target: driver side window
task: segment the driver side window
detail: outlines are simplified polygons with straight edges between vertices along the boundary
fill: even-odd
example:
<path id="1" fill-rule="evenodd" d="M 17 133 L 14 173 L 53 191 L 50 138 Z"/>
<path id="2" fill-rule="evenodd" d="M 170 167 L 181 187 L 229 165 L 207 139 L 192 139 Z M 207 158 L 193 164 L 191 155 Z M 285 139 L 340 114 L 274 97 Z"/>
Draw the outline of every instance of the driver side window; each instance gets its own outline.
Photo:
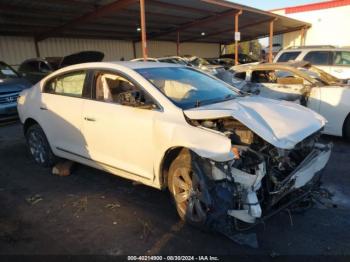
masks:
<path id="1" fill-rule="evenodd" d="M 140 107 L 152 103 L 152 99 L 142 90 L 133 83 L 123 76 L 117 74 L 113 72 L 96 72 L 94 76 L 94 98 L 98 101 L 113 103 L 129 106 Z"/>

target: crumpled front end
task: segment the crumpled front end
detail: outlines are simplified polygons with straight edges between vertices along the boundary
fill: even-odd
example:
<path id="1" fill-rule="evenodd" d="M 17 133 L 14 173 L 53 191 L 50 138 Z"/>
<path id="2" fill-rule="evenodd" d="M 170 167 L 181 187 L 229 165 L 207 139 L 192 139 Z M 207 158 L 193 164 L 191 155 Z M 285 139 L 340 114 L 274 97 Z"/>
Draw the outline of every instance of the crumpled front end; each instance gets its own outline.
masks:
<path id="1" fill-rule="evenodd" d="M 273 164 L 271 160 L 266 158 L 257 165 L 254 172 L 246 172 L 234 167 L 235 163 L 233 161 L 229 175 L 236 184 L 238 198 L 236 202 L 235 208 L 228 211 L 228 215 L 247 223 L 255 223 L 257 219 L 263 218 L 283 205 L 294 202 L 293 197 L 298 195 L 293 193 L 304 191 L 305 193 L 315 186 L 318 186 L 320 172 L 326 165 L 329 159 L 331 151 L 331 145 L 327 145 L 315 143 L 311 150 L 301 162 L 291 171 L 282 166 L 288 162 L 293 161 L 287 156 L 283 156 L 284 159 L 278 160 Z M 298 153 L 291 151 L 290 154 Z"/>
<path id="2" fill-rule="evenodd" d="M 196 120 L 191 123 L 199 127 L 213 129 L 226 135 L 231 141 L 234 159 L 224 162 L 218 162 L 209 159 L 210 167 L 210 174 L 207 174 L 212 182 L 210 188 L 213 206 L 210 211 L 212 221 L 211 225 L 217 230 L 226 231 L 229 224 L 234 225 L 239 229 L 250 227 L 277 212 L 301 200 L 312 190 L 319 186 L 320 176 L 321 171 L 326 165 L 330 157 L 332 145 L 319 143 L 320 130 L 301 141 L 292 149 L 280 149 L 264 140 L 238 121 L 232 118 L 225 118 L 216 120 Z"/>

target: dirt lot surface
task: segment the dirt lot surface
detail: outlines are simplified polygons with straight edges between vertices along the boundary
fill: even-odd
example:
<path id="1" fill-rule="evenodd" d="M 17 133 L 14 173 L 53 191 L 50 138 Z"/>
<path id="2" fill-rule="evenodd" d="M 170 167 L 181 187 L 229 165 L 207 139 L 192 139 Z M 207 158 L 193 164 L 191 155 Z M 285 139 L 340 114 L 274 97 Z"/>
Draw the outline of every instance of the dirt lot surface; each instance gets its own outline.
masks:
<path id="1" fill-rule="evenodd" d="M 27 153 L 20 124 L 0 126 L 0 254 L 95 254 L 118 255 L 181 254 L 204 255 L 246 255 L 250 254 L 274 256 L 285 255 L 350 255 L 350 144 L 338 138 L 327 137 L 323 139 L 334 142 L 334 149 L 329 163 L 324 173 L 324 186 L 335 194 L 334 201 L 338 208 L 315 207 L 305 213 L 292 215 L 292 225 L 289 216 L 286 212 L 278 214 L 262 225 L 254 228 L 257 238 L 258 248 L 252 248 L 246 245 L 240 245 L 219 234 L 202 232 L 180 222 L 171 204 L 168 192 L 163 192 L 141 185 L 134 185 L 130 181 L 87 167 L 78 165 L 71 176 L 65 177 L 53 176 L 49 169 L 44 169 L 34 164 Z"/>

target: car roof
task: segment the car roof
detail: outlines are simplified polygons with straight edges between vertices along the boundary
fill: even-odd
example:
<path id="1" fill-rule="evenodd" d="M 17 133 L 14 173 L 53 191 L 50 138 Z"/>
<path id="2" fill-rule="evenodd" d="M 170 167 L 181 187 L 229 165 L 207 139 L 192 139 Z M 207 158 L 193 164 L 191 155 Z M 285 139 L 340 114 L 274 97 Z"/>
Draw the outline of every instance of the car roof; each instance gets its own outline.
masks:
<path id="1" fill-rule="evenodd" d="M 152 68 L 158 68 L 175 67 L 183 67 L 182 65 L 170 63 L 163 63 L 145 62 L 141 62 L 133 61 L 135 62 L 129 61 L 117 61 L 115 62 L 105 62 L 103 63 L 115 64 L 127 67 L 131 69 L 135 69 Z"/>
<path id="2" fill-rule="evenodd" d="M 318 47 L 310 48 L 304 48 L 300 47 L 302 48 L 295 48 L 285 49 L 281 50 L 281 53 L 289 52 L 293 52 L 310 51 L 350 51 L 350 49 L 349 47 L 337 48 L 338 47 L 330 48 L 326 47 L 328 48 L 321 47 L 317 48 Z"/>
<path id="3" fill-rule="evenodd" d="M 247 70 L 252 69 L 250 70 L 259 69 L 265 69 L 282 68 L 286 68 L 290 67 L 295 68 L 304 67 L 312 64 L 306 61 L 287 61 L 289 62 L 285 62 L 267 63 L 256 63 L 244 64 L 231 67 L 235 70 L 242 69 Z"/>
<path id="4" fill-rule="evenodd" d="M 309 62 L 305 61 L 289 61 L 291 62 L 287 62 L 269 63 L 249 64 L 239 65 L 231 67 L 234 71 L 239 72 L 245 72 L 251 70 L 267 70 L 265 71 L 272 70 L 288 70 L 300 76 L 301 76 L 311 82 L 315 81 L 308 75 L 303 72 L 302 72 L 297 68 L 304 67 L 311 65 Z"/>

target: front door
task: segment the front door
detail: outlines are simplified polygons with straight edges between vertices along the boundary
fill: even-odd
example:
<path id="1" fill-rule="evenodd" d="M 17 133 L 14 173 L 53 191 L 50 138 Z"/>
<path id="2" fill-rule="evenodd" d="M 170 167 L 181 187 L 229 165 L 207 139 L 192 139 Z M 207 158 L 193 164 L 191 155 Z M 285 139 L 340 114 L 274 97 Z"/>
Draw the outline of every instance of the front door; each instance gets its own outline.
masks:
<path id="1" fill-rule="evenodd" d="M 135 90 L 140 92 L 143 100 L 147 103 L 151 100 L 140 87 L 133 82 L 129 81 L 127 77 L 114 72 L 95 71 L 93 85 L 93 100 L 85 100 L 83 114 L 84 121 L 83 126 L 83 131 L 86 143 L 88 153 L 87 157 L 99 163 L 148 179 L 153 179 L 153 154 L 155 146 L 154 129 L 154 120 L 157 114 L 162 114 L 157 108 L 144 108 L 123 104 L 122 97 L 129 94 Z"/>

